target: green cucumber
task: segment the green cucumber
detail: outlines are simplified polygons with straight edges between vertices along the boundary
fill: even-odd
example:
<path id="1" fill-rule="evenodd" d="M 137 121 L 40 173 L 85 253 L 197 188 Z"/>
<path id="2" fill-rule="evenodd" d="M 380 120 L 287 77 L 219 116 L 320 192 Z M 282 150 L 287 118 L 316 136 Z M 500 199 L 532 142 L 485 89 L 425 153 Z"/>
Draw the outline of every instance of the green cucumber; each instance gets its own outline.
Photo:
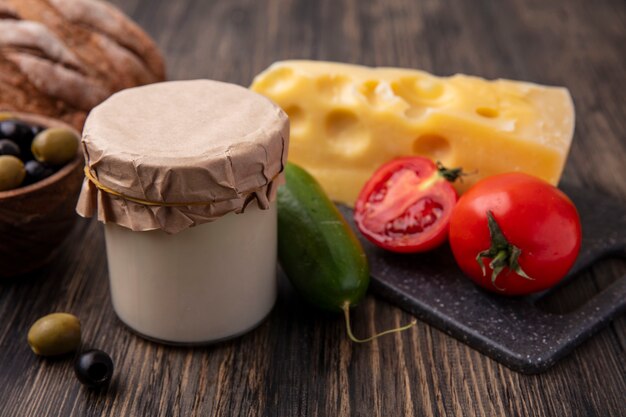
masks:
<path id="1" fill-rule="evenodd" d="M 352 335 L 349 319 L 349 309 L 363 299 L 369 284 L 369 269 L 366 256 L 359 241 L 334 204 L 330 200 L 316 180 L 303 169 L 289 162 L 285 168 L 286 184 L 278 189 L 278 257 L 283 270 L 298 293 L 313 305 L 325 310 L 344 312 L 349 337 L 356 342 L 368 341 L 383 334 L 408 328 L 413 324 L 381 333 L 364 340 L 359 340 Z"/>
<path id="2" fill-rule="evenodd" d="M 278 256 L 283 269 L 298 292 L 311 303 L 325 310 L 342 311 L 345 302 L 355 306 L 364 296 L 369 284 L 369 269 L 366 256 L 357 238 L 339 212 L 335 205 L 331 202 L 315 179 L 303 169 L 289 162 L 285 170 L 286 184 L 278 189 Z"/>

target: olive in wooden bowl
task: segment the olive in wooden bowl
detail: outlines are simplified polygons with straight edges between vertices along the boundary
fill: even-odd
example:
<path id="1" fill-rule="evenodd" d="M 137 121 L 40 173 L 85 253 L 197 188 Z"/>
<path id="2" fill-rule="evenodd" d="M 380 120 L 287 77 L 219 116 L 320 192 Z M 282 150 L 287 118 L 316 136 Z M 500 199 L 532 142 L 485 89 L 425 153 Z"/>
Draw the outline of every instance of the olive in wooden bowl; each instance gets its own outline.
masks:
<path id="1" fill-rule="evenodd" d="M 78 143 L 79 133 L 70 126 L 60 121 L 37 115 L 12 112 L 0 114 L 0 160 L 3 170 L 0 174 L 0 278 L 10 277 L 25 274 L 41 267 L 53 259 L 62 243 L 71 230 L 77 218 L 75 207 L 82 183 L 84 162 L 79 144 L 74 149 L 69 146 L 73 154 L 68 155 L 67 137 L 59 139 L 58 136 L 73 136 Z M 60 135 L 58 131 L 66 131 Z"/>

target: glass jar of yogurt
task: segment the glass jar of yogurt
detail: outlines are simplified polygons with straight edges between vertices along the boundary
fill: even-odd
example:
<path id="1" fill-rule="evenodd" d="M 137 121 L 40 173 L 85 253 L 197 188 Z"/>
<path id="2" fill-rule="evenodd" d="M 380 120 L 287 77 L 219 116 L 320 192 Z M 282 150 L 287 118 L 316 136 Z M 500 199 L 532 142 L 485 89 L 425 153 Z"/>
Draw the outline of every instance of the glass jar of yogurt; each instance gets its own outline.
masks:
<path id="1" fill-rule="evenodd" d="M 96 216 L 104 224 L 112 303 L 119 318 L 134 331 L 149 339 L 176 344 L 199 344 L 215 342 L 243 334 L 258 325 L 270 313 L 276 298 L 276 217 L 275 196 L 287 155 L 289 126 L 286 114 L 264 97 L 236 85 L 206 80 L 161 83 L 126 90 L 116 94 L 92 110 L 86 122 L 82 140 L 86 162 L 85 180 L 77 208 L 79 214 L 86 217 Z"/>

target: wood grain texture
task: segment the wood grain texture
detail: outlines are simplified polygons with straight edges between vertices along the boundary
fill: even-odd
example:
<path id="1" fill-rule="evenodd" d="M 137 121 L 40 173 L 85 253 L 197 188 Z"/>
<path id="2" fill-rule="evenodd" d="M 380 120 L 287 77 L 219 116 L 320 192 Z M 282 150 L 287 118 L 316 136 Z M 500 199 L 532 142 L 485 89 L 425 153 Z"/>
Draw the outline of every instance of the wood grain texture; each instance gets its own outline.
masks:
<path id="1" fill-rule="evenodd" d="M 82 220 L 51 267 L 25 278 L 0 283 L 0 416 L 471 416 L 626 416 L 626 319 L 622 316 L 545 374 L 530 376 L 515 373 L 422 322 L 412 331 L 384 338 L 365 346 L 347 342 L 341 317 L 310 311 L 283 281 L 278 303 L 270 318 L 255 331 L 239 339 L 211 347 L 187 349 L 160 346 L 132 335 L 115 317 L 109 298 L 103 236 L 99 224 Z M 175 79 L 205 77 L 248 85 L 255 74 L 277 59 L 306 58 L 419 68 L 442 75 L 461 72 L 493 78 L 502 77 L 569 86 L 576 104 L 577 119 L 576 135 L 563 180 L 569 183 L 600 190 L 612 198 L 626 199 L 626 181 L 622 167 L 626 159 L 626 49 L 626 4 L 621 0 L 598 1 L 488 0 L 384 0 L 372 1 L 344 0 L 118 0 L 114 1 L 153 35 L 169 60 L 169 75 Z M 70 311 L 82 318 L 85 344 L 107 350 L 117 363 L 114 382 L 106 392 L 94 393 L 82 388 L 72 376 L 71 359 L 41 360 L 30 353 L 25 341 L 28 328 L 40 315 L 59 310 Z M 544 304 L 546 309 L 556 313 L 574 308 L 626 270 L 626 261 L 610 260 L 585 274 Z M 354 312 L 355 332 L 363 334 L 407 322 L 410 316 L 371 295 Z"/>

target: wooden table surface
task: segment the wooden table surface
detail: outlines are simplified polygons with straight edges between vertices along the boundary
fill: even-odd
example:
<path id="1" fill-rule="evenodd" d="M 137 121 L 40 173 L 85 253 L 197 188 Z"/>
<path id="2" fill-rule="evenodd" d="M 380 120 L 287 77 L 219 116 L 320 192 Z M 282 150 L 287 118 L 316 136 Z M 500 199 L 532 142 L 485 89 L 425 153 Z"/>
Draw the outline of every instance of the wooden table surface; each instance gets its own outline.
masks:
<path id="1" fill-rule="evenodd" d="M 421 321 L 414 330 L 359 346 L 348 342 L 341 316 L 319 314 L 301 303 L 283 283 L 277 305 L 269 319 L 253 332 L 236 340 L 205 348 L 171 348 L 148 342 L 130 333 L 116 318 L 109 300 L 106 262 L 102 229 L 97 223 L 81 220 L 57 260 L 49 267 L 29 277 L 0 283 L 0 416 L 350 416 L 626 416 L 626 319 L 622 315 L 546 373 L 532 376 L 517 374 Z M 154 36 L 168 58 L 170 79 L 210 78 L 248 85 L 254 75 L 276 60 L 291 58 L 325 59 L 373 65 L 413 67 L 444 75 L 460 72 L 492 78 L 500 77 L 568 86 L 574 98 L 577 116 L 576 133 L 564 176 L 565 182 L 602 191 L 610 198 L 626 200 L 626 29 L 626 3 L 622 0 L 593 1 L 495 0 L 174 0 L 114 0 Z M 116 364 L 115 378 L 108 391 L 97 393 L 82 388 L 74 378 L 70 359 L 41 360 L 30 352 L 25 340 L 29 325 L 41 315 L 60 310 L 72 312 L 82 319 L 85 344 L 109 351 Z M 593 269 L 548 301 L 546 309 L 557 312 L 575 308 L 626 271 L 626 261 L 614 258 Z M 411 316 L 371 294 L 353 313 L 356 333 L 364 334 L 410 321 Z"/>

